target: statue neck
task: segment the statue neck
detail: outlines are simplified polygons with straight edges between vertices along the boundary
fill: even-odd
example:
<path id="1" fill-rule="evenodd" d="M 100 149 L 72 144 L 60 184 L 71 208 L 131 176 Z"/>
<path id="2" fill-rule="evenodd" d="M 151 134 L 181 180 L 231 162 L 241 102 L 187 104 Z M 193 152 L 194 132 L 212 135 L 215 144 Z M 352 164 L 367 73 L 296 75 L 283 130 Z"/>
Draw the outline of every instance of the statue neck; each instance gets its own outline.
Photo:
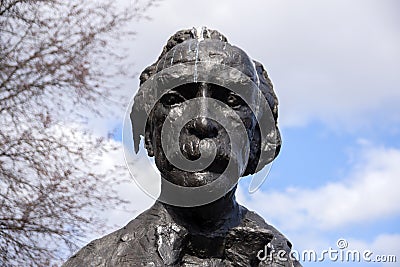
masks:
<path id="1" fill-rule="evenodd" d="M 240 213 L 240 207 L 235 198 L 235 193 L 236 187 L 235 187 L 221 198 L 215 201 L 205 205 L 193 207 L 181 207 L 163 204 L 175 222 L 183 226 L 193 232 L 209 232 L 220 231 L 224 232 L 233 227 L 239 225 L 242 217 Z"/>

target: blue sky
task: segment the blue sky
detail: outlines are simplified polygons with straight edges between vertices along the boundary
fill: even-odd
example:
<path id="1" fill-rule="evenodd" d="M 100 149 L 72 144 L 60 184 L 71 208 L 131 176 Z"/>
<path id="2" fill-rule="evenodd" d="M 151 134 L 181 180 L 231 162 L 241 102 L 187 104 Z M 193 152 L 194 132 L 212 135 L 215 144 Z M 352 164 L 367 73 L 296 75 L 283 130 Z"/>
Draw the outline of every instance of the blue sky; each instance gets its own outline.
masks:
<path id="1" fill-rule="evenodd" d="M 135 65 L 132 72 L 139 72 L 155 61 L 169 37 L 179 29 L 203 26 L 221 31 L 231 43 L 242 48 L 253 58 L 263 63 L 271 78 L 280 102 L 280 113 L 279 122 L 283 138 L 283 147 L 266 181 L 256 193 L 250 195 L 247 191 L 249 179 L 242 179 L 237 195 L 238 200 L 251 209 L 256 211 L 287 236 L 298 250 L 311 249 L 318 251 L 331 247 L 336 248 L 336 241 L 340 238 L 346 238 L 350 249 L 371 250 L 376 255 L 395 255 L 400 262 L 400 141 L 400 48 L 400 31 L 399 2 L 386 0 L 380 1 L 361 0 L 295 1 L 282 0 L 266 1 L 197 1 L 170 0 L 161 2 L 148 12 L 152 20 L 133 23 L 132 28 L 138 32 L 136 39 L 128 48 Z M 151 205 L 152 201 L 133 184 L 120 190 L 121 194 L 133 202 L 132 207 L 138 213 Z M 95 122 L 107 126 L 109 131 L 116 129 L 116 140 L 120 141 L 122 114 L 117 119 Z M 104 215 L 122 227 L 133 215 L 113 211 Z M 324 261 L 323 265 L 372 266 L 382 266 L 381 264 L 365 263 L 356 264 Z M 132 97 L 139 86 L 138 82 L 126 86 L 126 97 Z M 303 262 L 304 267 L 318 263 Z M 104 160 L 118 160 L 113 155 Z M 383 266 L 396 266 L 395 262 Z"/>

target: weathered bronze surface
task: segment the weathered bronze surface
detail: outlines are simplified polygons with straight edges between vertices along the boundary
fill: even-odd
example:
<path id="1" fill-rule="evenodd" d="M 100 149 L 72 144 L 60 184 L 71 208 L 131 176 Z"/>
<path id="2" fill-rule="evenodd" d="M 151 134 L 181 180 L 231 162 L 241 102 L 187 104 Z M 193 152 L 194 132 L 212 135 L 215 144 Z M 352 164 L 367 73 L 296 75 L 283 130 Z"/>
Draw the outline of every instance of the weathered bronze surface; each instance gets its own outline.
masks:
<path id="1" fill-rule="evenodd" d="M 161 194 L 154 205 L 123 228 L 89 244 L 68 260 L 63 266 L 284 266 L 301 266 L 298 262 L 289 258 L 291 244 L 283 235 L 257 215 L 237 203 L 235 199 L 236 183 L 240 177 L 258 172 L 278 155 L 281 143 L 277 122 L 278 102 L 271 83 L 263 66 L 250 58 L 244 51 L 228 43 L 227 39 L 220 33 L 203 27 L 201 30 L 181 30 L 171 37 L 157 61 L 143 71 L 140 78 L 141 86 L 136 96 L 131 115 L 136 153 L 139 148 L 140 136 L 144 136 L 145 146 L 149 156 L 154 158 L 162 177 Z M 167 128 L 167 122 L 176 123 L 182 117 L 189 118 L 178 127 Z M 202 191 L 194 191 L 193 195 L 180 192 L 189 189 L 207 188 Z M 239 129 L 243 129 L 241 135 L 235 136 Z"/>

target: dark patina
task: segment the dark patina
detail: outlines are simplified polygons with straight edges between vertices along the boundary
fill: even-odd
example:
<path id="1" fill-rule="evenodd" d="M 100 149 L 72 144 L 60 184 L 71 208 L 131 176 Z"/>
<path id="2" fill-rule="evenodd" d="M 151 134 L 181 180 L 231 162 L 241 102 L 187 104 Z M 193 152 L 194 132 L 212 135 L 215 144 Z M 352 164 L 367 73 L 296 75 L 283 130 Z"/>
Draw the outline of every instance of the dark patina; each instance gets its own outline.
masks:
<path id="1" fill-rule="evenodd" d="M 281 143 L 277 122 L 278 102 L 271 83 L 263 66 L 250 58 L 244 51 L 228 43 L 227 39 L 217 31 L 202 28 L 201 30 L 181 30 L 171 37 L 156 62 L 144 70 L 140 77 L 141 87 L 136 95 L 131 116 L 136 153 L 139 148 L 140 136 L 144 136 L 145 146 L 150 157 L 154 157 L 162 178 L 160 197 L 151 208 L 140 215 L 123 228 L 90 243 L 67 261 L 63 266 L 275 266 L 301 266 L 298 262 L 290 258 L 291 244 L 282 234 L 255 213 L 238 204 L 235 199 L 236 183 L 240 177 L 258 172 L 278 155 Z M 200 205 L 176 205 L 177 201 L 188 202 L 190 196 L 169 190 L 168 184 L 189 188 L 197 188 L 211 184 L 223 188 L 212 196 L 224 192 L 221 196 Z M 162 143 L 161 132 L 166 120 L 185 115 L 193 118 L 176 132 L 172 131 L 165 136 L 167 144 L 174 144 L 173 138 L 179 137 L 177 146 L 170 148 Z M 198 162 L 199 171 L 190 171 L 171 162 L 180 152 L 187 161 Z M 224 126 L 225 122 L 233 129 L 244 126 L 244 134 L 233 149 L 229 132 Z M 208 99 L 214 99 L 221 103 L 218 112 L 223 114 L 224 122 L 209 117 L 210 105 Z M 145 85 L 154 77 L 158 77 L 155 87 Z M 249 82 L 231 70 L 236 70 L 248 78 Z M 225 171 L 231 159 L 233 166 L 229 172 Z M 260 98 L 267 104 L 263 108 L 260 104 Z M 215 153 L 208 156 L 206 152 L 214 149 Z M 171 79 L 178 86 L 170 86 Z M 196 104 L 190 104 L 192 99 L 196 99 Z M 204 164 L 211 157 L 211 164 Z M 278 251 L 285 251 L 278 257 Z M 246 85 L 247 81 L 250 87 L 236 85 Z M 248 151 L 244 149 L 247 141 Z"/>

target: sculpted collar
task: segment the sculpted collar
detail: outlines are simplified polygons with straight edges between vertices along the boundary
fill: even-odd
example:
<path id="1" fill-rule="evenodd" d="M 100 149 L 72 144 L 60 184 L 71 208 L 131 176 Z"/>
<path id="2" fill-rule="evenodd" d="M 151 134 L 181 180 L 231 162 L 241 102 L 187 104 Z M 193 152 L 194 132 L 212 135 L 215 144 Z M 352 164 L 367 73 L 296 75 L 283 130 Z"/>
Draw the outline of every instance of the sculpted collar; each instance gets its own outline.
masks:
<path id="1" fill-rule="evenodd" d="M 196 233 L 191 233 L 184 227 L 176 223 L 169 218 L 167 223 L 157 225 L 155 230 L 157 249 L 159 255 L 166 266 L 177 266 L 176 263 L 180 263 L 179 266 L 285 266 L 297 266 L 287 257 L 280 263 L 276 257 L 275 252 L 282 250 L 286 251 L 286 257 L 290 252 L 290 243 L 278 232 L 273 227 L 266 224 L 270 229 L 259 224 L 257 215 L 241 207 L 244 216 L 242 222 L 239 226 L 231 228 L 227 232 L 223 233 L 212 232 L 207 234 L 202 232 Z M 270 253 L 274 250 L 271 257 L 262 262 L 258 258 L 265 258 L 265 252 Z"/>

